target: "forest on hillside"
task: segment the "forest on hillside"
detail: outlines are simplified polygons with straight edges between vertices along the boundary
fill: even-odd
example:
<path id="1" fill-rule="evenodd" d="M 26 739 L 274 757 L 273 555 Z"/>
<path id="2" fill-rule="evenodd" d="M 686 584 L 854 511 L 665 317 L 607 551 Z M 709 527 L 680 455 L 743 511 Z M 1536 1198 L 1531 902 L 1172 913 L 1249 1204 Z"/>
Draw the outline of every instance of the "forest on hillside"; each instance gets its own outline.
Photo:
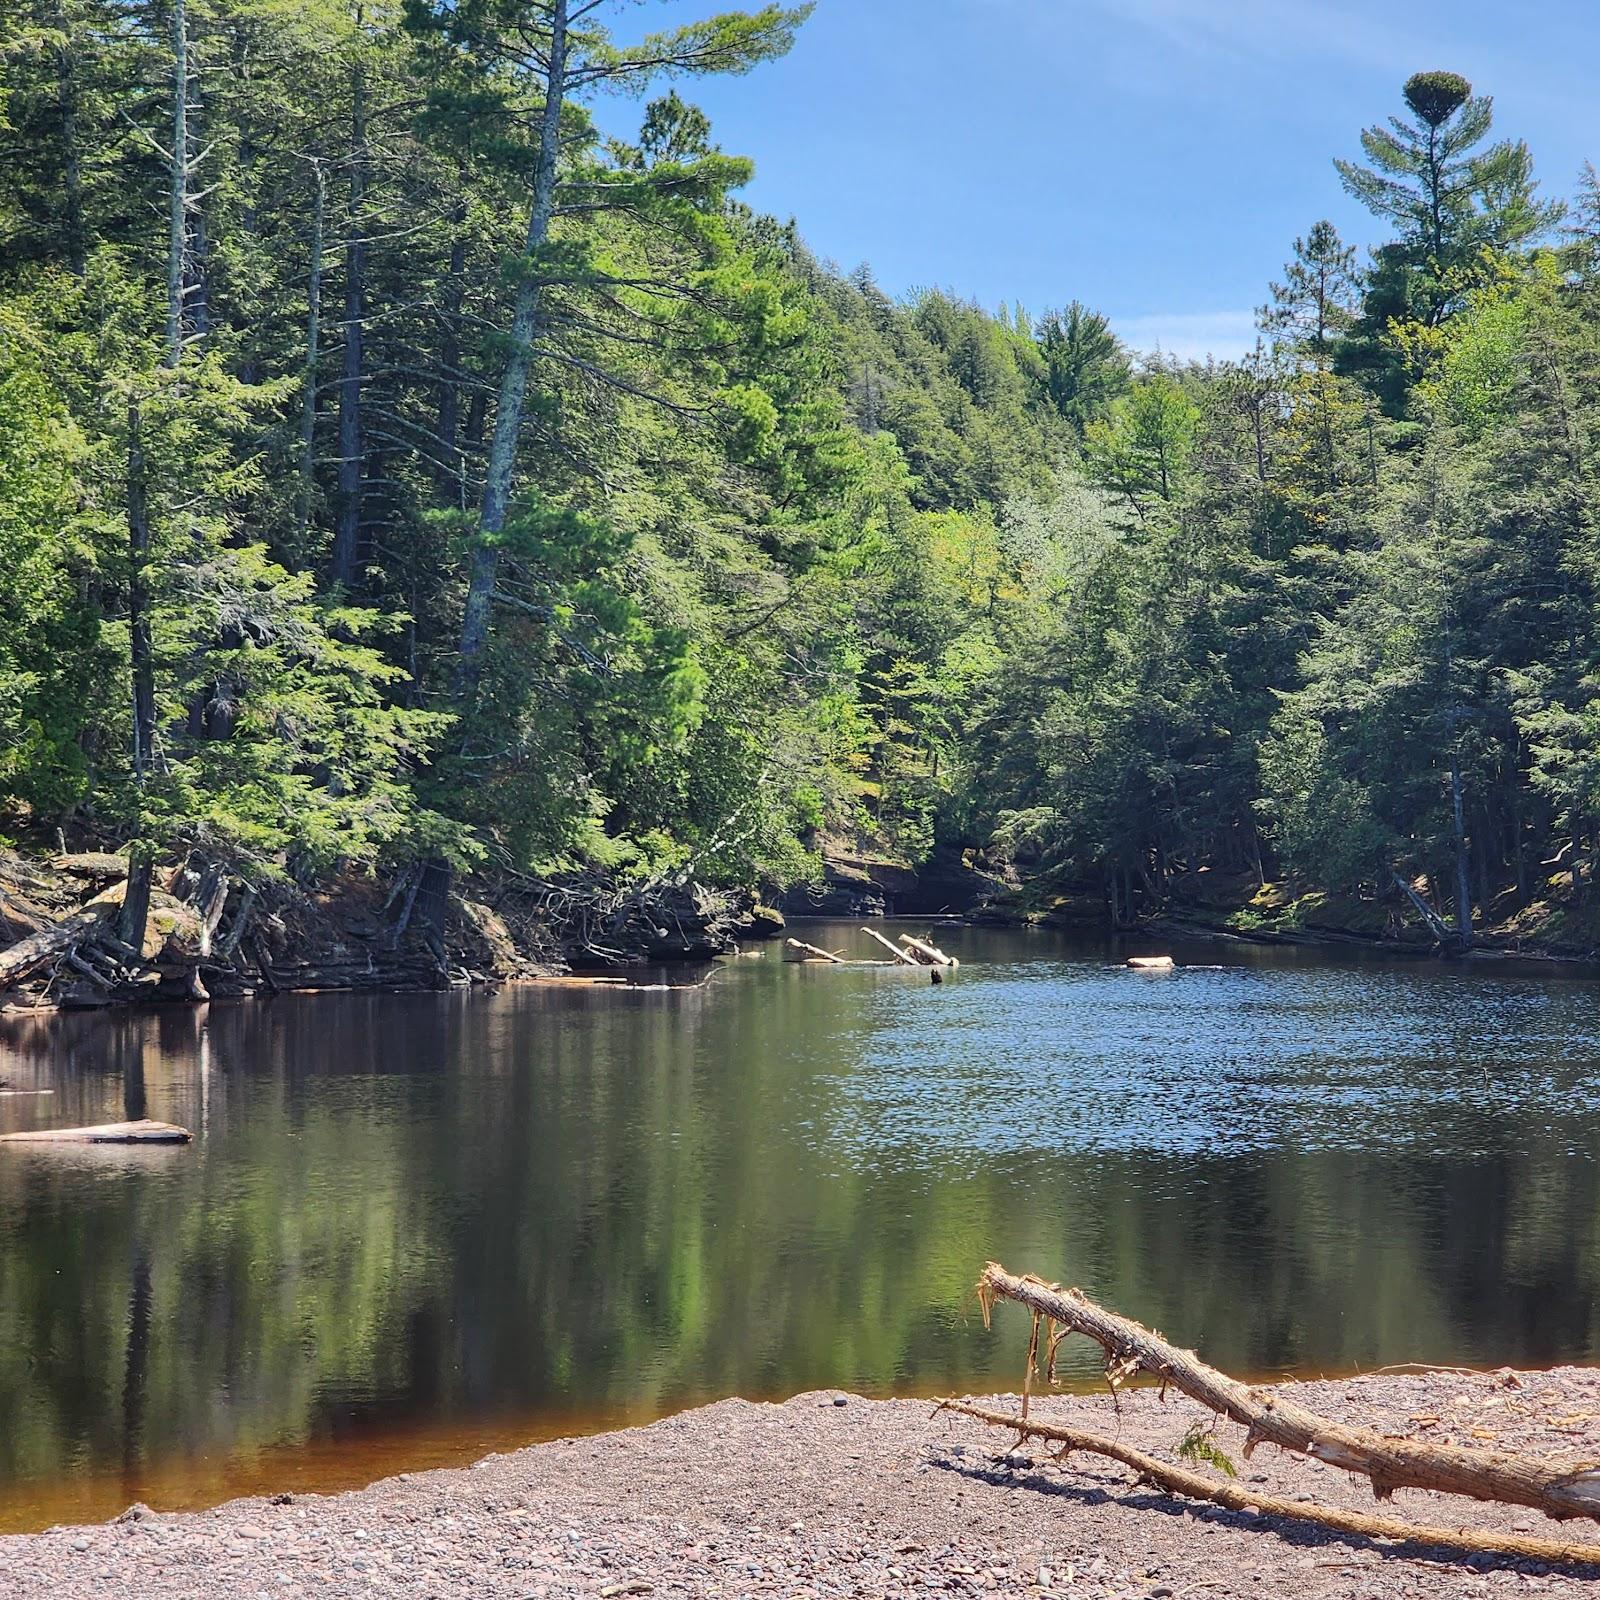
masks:
<path id="1" fill-rule="evenodd" d="M 1451 72 L 1418 73 L 1336 166 L 1382 241 L 1365 257 L 1313 214 L 1264 300 L 1253 354 L 1205 365 L 1132 355 L 1064 283 L 1058 308 L 983 308 L 933 288 L 899 299 L 811 254 L 798 224 L 757 215 L 737 198 L 751 164 L 722 148 L 690 97 L 699 74 L 750 71 L 790 47 L 806 8 L 723 14 L 664 34 L 610 33 L 635 18 L 610 0 L 16 0 L 0 28 L 0 833 L 128 849 L 133 884 L 186 852 L 283 883 L 411 864 L 784 885 L 815 874 L 821 840 L 844 837 L 900 861 L 968 850 L 1041 881 L 1096 885 L 1120 919 L 1154 907 L 1201 866 L 1375 896 L 1422 884 L 1428 914 L 1469 927 L 1563 884 L 1578 896 L 1600 864 L 1600 557 L 1596 525 L 1600 331 L 1600 182 L 1590 169 L 1542 199 L 1527 147 L 1493 129 L 1491 100 Z"/>

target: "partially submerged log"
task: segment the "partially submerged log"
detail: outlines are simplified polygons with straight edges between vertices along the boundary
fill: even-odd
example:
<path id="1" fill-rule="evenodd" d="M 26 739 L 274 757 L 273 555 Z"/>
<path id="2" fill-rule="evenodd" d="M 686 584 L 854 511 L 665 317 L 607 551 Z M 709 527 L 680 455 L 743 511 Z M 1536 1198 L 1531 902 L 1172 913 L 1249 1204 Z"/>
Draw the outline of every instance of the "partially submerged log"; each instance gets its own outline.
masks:
<path id="1" fill-rule="evenodd" d="M 1143 971 L 1169 971 L 1174 969 L 1175 965 L 1174 959 L 1167 955 L 1142 957 L 1128 957 L 1126 964 L 1128 968 Z"/>
<path id="2" fill-rule="evenodd" d="M 845 965 L 842 957 L 792 937 L 786 940 L 786 947 L 802 952 L 805 958 L 835 964 Z"/>
<path id="3" fill-rule="evenodd" d="M 1246 1386 L 1131 1320 L 1105 1310 L 1074 1289 L 1065 1289 L 1031 1276 L 1018 1277 L 992 1261 L 984 1267 L 978 1289 L 986 1320 L 994 1300 L 1005 1298 L 1025 1306 L 1035 1314 L 1034 1345 L 1037 1349 L 1040 1318 L 1051 1324 L 1050 1352 L 1066 1333 L 1083 1333 L 1104 1349 L 1108 1377 L 1114 1389 L 1142 1371 L 1246 1427 L 1245 1458 L 1263 1441 L 1369 1478 L 1377 1498 L 1388 1499 L 1397 1488 L 1412 1487 L 1531 1507 L 1554 1519 L 1600 1516 L 1600 1464 L 1555 1461 L 1491 1449 L 1472 1449 L 1392 1437 L 1326 1420 L 1279 1394 Z"/>
<path id="4" fill-rule="evenodd" d="M 916 939 L 909 935 L 901 934 L 900 939 L 923 965 L 956 968 L 959 964 L 956 959 L 947 955 L 930 943 Z"/>
<path id="5" fill-rule="evenodd" d="M 892 955 L 897 962 L 915 967 L 922 965 L 914 956 L 897 946 L 876 930 L 867 926 L 862 926 L 860 931 L 872 938 Z"/>
<path id="6" fill-rule="evenodd" d="M 192 1135 L 188 1130 L 175 1125 L 145 1119 L 136 1121 L 75 1128 L 31 1131 L 0 1135 L 0 1143 L 142 1144 L 173 1144 L 190 1142 Z"/>
<path id="7" fill-rule="evenodd" d="M 994 1426 L 1016 1430 L 1020 1439 L 1033 1438 L 1062 1446 L 1062 1456 L 1078 1450 L 1111 1458 L 1133 1469 L 1141 1479 L 1174 1494 L 1209 1502 L 1233 1511 L 1296 1519 L 1348 1535 L 1406 1542 L 1410 1544 L 1568 1565 L 1600 1565 L 1600 1546 L 1526 1535 L 1423 1524 L 1262 1494 L 1235 1482 L 1222 1482 L 1162 1461 L 1121 1442 L 1076 1429 L 994 1411 L 957 1400 L 940 1401 L 940 1409 L 971 1417 Z"/>

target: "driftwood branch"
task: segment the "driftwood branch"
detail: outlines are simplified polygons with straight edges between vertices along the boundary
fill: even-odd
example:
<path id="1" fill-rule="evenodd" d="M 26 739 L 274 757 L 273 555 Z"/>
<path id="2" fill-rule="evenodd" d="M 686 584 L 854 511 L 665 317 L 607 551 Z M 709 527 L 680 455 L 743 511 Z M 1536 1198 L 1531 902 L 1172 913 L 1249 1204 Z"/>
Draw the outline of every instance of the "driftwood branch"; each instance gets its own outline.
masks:
<path id="1" fill-rule="evenodd" d="M 1021 1439 L 1033 1438 L 1062 1446 L 1062 1456 L 1074 1451 L 1094 1453 L 1120 1462 L 1166 1492 L 1212 1503 L 1235 1512 L 1254 1511 L 1270 1516 L 1296 1519 L 1349 1535 L 1567 1565 L 1600 1565 L 1600 1547 L 1542 1537 L 1411 1523 L 1398 1519 L 1265 1495 L 1238 1484 L 1218 1481 L 1161 1461 L 1119 1441 L 1074 1429 L 989 1410 L 957 1400 L 944 1400 L 939 1409 L 969 1416 L 997 1427 L 1014 1429 Z"/>
<path id="2" fill-rule="evenodd" d="M 93 934 L 117 909 L 116 901 L 100 896 L 81 910 L 0 952 L 0 991 L 20 982 L 51 960 Z"/>
<path id="3" fill-rule="evenodd" d="M 993 1261 L 985 1266 L 978 1287 L 986 1319 L 995 1299 L 1010 1299 L 1067 1331 L 1084 1334 L 1102 1345 L 1114 1387 L 1143 1371 L 1246 1427 L 1245 1458 L 1263 1441 L 1367 1477 L 1381 1500 L 1403 1486 L 1531 1507 L 1553 1518 L 1600 1517 L 1600 1464 L 1561 1462 L 1496 1450 L 1429 1444 L 1328 1421 L 1278 1394 L 1245 1386 L 1137 1323 L 1099 1307 L 1075 1289 L 1064 1289 L 1033 1277 L 1017 1277 Z"/>

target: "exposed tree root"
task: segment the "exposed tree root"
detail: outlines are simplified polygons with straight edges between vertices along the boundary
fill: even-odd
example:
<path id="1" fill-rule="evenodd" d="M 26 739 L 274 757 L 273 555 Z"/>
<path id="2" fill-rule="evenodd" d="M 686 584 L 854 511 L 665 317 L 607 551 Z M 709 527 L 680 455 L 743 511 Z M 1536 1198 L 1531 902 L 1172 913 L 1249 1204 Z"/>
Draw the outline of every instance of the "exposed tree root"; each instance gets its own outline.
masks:
<path id="1" fill-rule="evenodd" d="M 1105 1351 L 1107 1375 L 1114 1389 L 1143 1371 L 1246 1427 L 1245 1457 L 1264 1441 L 1370 1478 L 1377 1497 L 1387 1499 L 1397 1487 L 1414 1487 L 1531 1507 L 1555 1519 L 1600 1516 L 1600 1466 L 1584 1462 L 1561 1462 L 1496 1450 L 1431 1444 L 1331 1422 L 1279 1395 L 1243 1385 L 1137 1323 L 1103 1309 L 1076 1290 L 1060 1288 L 1033 1277 L 1017 1277 L 991 1261 L 984 1269 L 977 1288 L 986 1320 L 995 1299 L 1012 1299 L 1051 1323 L 1094 1339 Z M 1059 1342 L 1052 1327 L 1051 1355 Z"/>
<path id="2" fill-rule="evenodd" d="M 1464 1552 L 1534 1560 L 1553 1564 L 1600 1566 L 1600 1546 L 1534 1536 L 1412 1523 L 1395 1518 L 1315 1505 L 1254 1492 L 1238 1484 L 1218 1481 L 1161 1461 L 1123 1443 L 1083 1431 L 977 1407 L 958 1400 L 939 1401 L 940 1409 L 969 1416 L 992 1425 L 1016 1430 L 1020 1439 L 1037 1439 L 1062 1446 L 1061 1457 L 1079 1450 L 1111 1458 L 1133 1469 L 1141 1479 L 1173 1494 L 1212 1503 L 1232 1511 L 1249 1511 L 1306 1522 L 1347 1535 L 1397 1541 Z"/>

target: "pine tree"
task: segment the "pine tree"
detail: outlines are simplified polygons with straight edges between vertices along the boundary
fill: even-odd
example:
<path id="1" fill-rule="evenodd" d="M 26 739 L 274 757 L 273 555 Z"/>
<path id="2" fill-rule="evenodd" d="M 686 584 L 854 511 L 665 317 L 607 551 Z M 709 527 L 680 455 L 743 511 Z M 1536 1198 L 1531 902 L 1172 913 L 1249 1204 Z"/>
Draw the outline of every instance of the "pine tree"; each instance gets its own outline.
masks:
<path id="1" fill-rule="evenodd" d="M 1272 303 L 1259 312 L 1260 325 L 1269 336 L 1290 343 L 1314 361 L 1326 362 L 1337 339 L 1354 321 L 1357 283 L 1354 247 L 1346 247 L 1332 223 L 1324 219 L 1314 224 L 1307 237 L 1295 239 L 1293 259 L 1286 265 L 1284 281 L 1270 284 Z"/>
<path id="2" fill-rule="evenodd" d="M 1035 333 L 1046 368 L 1046 388 L 1055 410 L 1072 425 L 1081 440 L 1090 422 L 1103 417 L 1116 399 L 1128 390 L 1131 373 L 1129 360 L 1104 316 L 1088 310 L 1081 302 L 1073 301 L 1061 312 L 1047 312 L 1039 321 Z"/>

